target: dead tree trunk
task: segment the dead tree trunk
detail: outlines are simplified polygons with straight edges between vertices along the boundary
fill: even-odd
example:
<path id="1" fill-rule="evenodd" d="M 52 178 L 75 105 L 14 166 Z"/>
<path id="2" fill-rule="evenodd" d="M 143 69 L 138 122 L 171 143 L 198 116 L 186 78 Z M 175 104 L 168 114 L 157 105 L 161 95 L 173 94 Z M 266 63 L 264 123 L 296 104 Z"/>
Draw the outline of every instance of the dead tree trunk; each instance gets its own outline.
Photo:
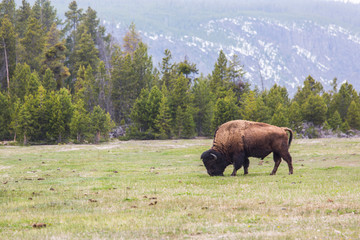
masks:
<path id="1" fill-rule="evenodd" d="M 7 54 L 5 39 L 3 38 L 4 54 L 5 62 L 7 77 L 7 89 L 9 95 L 10 92 L 10 88 L 9 73 L 8 59 Z"/>

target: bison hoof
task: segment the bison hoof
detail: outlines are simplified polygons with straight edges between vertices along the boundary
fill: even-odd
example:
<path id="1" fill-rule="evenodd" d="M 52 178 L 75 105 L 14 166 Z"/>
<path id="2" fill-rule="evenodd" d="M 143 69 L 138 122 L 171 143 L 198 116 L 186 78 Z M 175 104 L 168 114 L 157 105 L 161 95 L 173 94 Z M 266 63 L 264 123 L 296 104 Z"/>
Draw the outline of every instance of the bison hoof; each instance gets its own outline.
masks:
<path id="1" fill-rule="evenodd" d="M 269 175 L 275 175 L 277 173 L 272 173 Z"/>

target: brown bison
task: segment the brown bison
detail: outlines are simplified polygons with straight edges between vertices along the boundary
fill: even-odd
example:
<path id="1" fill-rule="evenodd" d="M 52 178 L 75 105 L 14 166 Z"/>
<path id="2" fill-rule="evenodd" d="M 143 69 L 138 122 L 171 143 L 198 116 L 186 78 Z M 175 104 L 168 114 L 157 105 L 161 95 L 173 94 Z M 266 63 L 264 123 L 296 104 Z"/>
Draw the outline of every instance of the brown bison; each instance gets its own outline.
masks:
<path id="1" fill-rule="evenodd" d="M 213 145 L 210 150 L 205 151 L 201 156 L 201 157 L 209 175 L 212 176 L 222 176 L 225 169 L 228 165 L 232 164 L 234 165 L 234 169 L 231 175 L 236 176 L 237 170 L 244 166 L 244 174 L 248 174 L 249 161 L 248 157 L 254 157 L 263 159 L 272 152 L 275 165 L 270 175 L 275 175 L 282 158 L 287 162 L 289 170 L 289 174 L 293 174 L 292 158 L 288 151 L 292 140 L 293 134 L 292 129 L 279 127 L 264 123 L 241 120 L 235 120 L 222 124 L 215 132 L 213 143 Z M 287 131 L 290 135 L 288 139 Z"/>

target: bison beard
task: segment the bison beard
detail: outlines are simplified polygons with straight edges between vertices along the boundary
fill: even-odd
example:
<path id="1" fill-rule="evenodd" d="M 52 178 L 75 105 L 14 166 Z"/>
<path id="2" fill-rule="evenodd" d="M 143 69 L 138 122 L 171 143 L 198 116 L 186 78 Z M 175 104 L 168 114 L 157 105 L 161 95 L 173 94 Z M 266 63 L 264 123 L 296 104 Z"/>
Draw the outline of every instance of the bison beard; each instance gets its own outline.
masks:
<path id="1" fill-rule="evenodd" d="M 231 175 L 236 176 L 237 170 L 244 166 L 244 174 L 248 174 L 249 161 L 248 157 L 254 157 L 263 159 L 272 152 L 275 165 L 270 175 L 275 175 L 281 161 L 281 158 L 287 162 L 289 170 L 289 174 L 293 174 L 292 158 L 288 151 L 292 140 L 293 134 L 291 129 L 278 127 L 264 123 L 240 120 L 235 120 L 222 124 L 216 131 L 214 136 L 213 145 L 210 149 L 204 152 L 201 157 L 209 175 L 212 176 L 223 176 L 224 171 L 227 166 L 232 164 L 234 165 L 234 169 Z M 290 137 L 288 138 L 287 132 L 289 132 Z"/>

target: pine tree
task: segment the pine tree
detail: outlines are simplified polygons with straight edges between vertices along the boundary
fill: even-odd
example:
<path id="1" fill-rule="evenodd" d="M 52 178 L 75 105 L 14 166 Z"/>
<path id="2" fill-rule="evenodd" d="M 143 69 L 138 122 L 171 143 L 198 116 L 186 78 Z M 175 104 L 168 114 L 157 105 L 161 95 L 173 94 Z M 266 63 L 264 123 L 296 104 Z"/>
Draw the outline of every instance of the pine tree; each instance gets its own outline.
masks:
<path id="1" fill-rule="evenodd" d="M 275 112 L 280 104 L 285 108 L 286 108 L 290 105 L 290 101 L 288 95 L 287 89 L 276 84 L 275 84 L 264 97 L 265 103 L 268 108 L 269 108 L 271 117 Z"/>
<path id="2" fill-rule="evenodd" d="M 22 101 L 23 101 L 26 94 L 27 94 L 29 81 L 30 81 L 31 71 L 30 66 L 25 63 L 26 64 L 17 64 L 14 73 L 13 77 L 11 78 L 10 85 L 10 91 L 11 95 L 14 99 L 18 98 Z"/>
<path id="3" fill-rule="evenodd" d="M 352 85 L 346 82 L 341 85 L 341 86 L 338 93 L 334 95 L 333 101 L 331 104 L 331 108 L 332 106 L 331 112 L 335 112 L 336 109 L 339 113 L 343 121 L 345 120 L 348 112 L 348 109 L 352 101 L 355 101 L 355 103 L 359 103 L 359 100 L 357 92 L 355 90 Z"/>
<path id="4" fill-rule="evenodd" d="M 107 112 L 106 115 L 105 120 L 105 124 L 102 131 L 103 135 L 106 141 L 107 140 L 109 139 L 109 134 L 114 127 L 116 126 L 114 121 L 113 121 L 109 112 Z"/>
<path id="5" fill-rule="evenodd" d="M 110 93 L 111 89 L 110 82 L 110 77 L 105 66 L 105 62 L 101 61 L 98 68 L 97 73 L 96 79 L 98 83 L 98 102 L 101 108 L 106 110 L 108 113 L 110 110 Z"/>
<path id="6" fill-rule="evenodd" d="M 0 91 L 0 110 L 1 108 L 0 115 L 0 140 L 10 139 L 10 134 L 9 129 L 11 121 L 11 110 L 10 101 L 9 97 L 5 95 Z"/>
<path id="7" fill-rule="evenodd" d="M 9 125 L 9 131 L 12 136 L 13 136 L 13 140 L 16 141 L 17 139 L 18 126 L 19 120 L 18 118 L 21 106 L 21 102 L 19 98 L 10 97 L 10 119 L 11 121 Z"/>
<path id="8" fill-rule="evenodd" d="M 190 63 L 187 58 L 186 56 L 184 60 L 184 61 L 177 64 L 177 68 L 178 74 L 183 74 L 186 78 L 190 80 L 191 79 L 189 75 L 192 74 L 197 74 L 198 72 L 198 70 L 195 63 Z"/>
<path id="9" fill-rule="evenodd" d="M 163 95 L 159 88 L 156 86 L 154 86 L 151 90 L 149 94 L 148 100 L 146 106 L 148 117 L 147 115 L 148 121 L 148 128 L 150 128 L 154 130 L 158 130 L 156 128 L 156 121 L 158 114 L 159 116 L 160 107 Z"/>
<path id="10" fill-rule="evenodd" d="M 146 139 L 151 139 L 156 138 L 159 134 L 163 125 L 158 125 L 163 123 L 161 118 L 165 118 L 168 113 L 163 111 L 162 115 L 159 120 L 160 111 L 161 107 L 165 108 L 166 111 L 166 106 L 161 106 L 163 99 L 163 93 L 155 85 L 150 92 L 146 89 L 142 89 L 140 96 L 136 100 L 133 108 L 131 114 L 131 119 L 133 123 L 133 126 L 131 130 L 131 136 L 135 138 Z"/>
<path id="11" fill-rule="evenodd" d="M 111 77 L 112 90 L 111 91 L 111 98 L 113 103 L 115 120 L 118 124 L 123 118 L 127 122 L 129 121 L 131 109 L 137 97 L 138 97 L 135 79 L 135 75 L 134 70 L 132 66 L 132 60 L 130 55 L 126 55 L 125 57 L 119 56 L 118 55 L 113 57 L 113 65 Z"/>
<path id="12" fill-rule="evenodd" d="M 298 132 L 300 132 L 302 125 L 302 119 L 301 110 L 299 104 L 295 101 L 293 101 L 290 106 L 289 109 L 289 115 L 288 113 L 290 128 Z"/>
<path id="13" fill-rule="evenodd" d="M 301 106 L 305 103 L 310 96 L 311 95 L 320 95 L 323 91 L 323 87 L 321 83 L 319 82 L 318 82 L 309 75 L 305 80 L 304 82 L 304 86 L 301 88 L 302 87 L 298 87 L 297 93 L 295 94 L 294 99 Z"/>
<path id="14" fill-rule="evenodd" d="M 0 4 L 0 19 L 2 19 L 6 14 L 9 17 L 11 22 L 15 22 L 15 1 L 13 0 L 2 0 L 2 2 Z"/>
<path id="15" fill-rule="evenodd" d="M 84 98 L 83 98 L 87 110 L 90 111 L 97 105 L 99 105 L 98 103 L 99 89 L 98 82 L 96 81 L 92 67 L 90 65 L 85 69 L 84 76 L 84 94 Z"/>
<path id="16" fill-rule="evenodd" d="M 229 82 L 228 79 L 228 74 L 227 59 L 223 51 L 221 50 L 218 57 L 217 61 L 215 64 L 214 69 L 212 73 L 210 84 L 211 89 L 214 96 L 218 96 L 220 89 L 223 88 L 228 89 Z"/>
<path id="17" fill-rule="evenodd" d="M 82 18 L 82 20 L 85 26 L 87 26 L 88 30 L 87 31 L 92 37 L 94 43 L 98 42 L 97 41 L 98 32 L 100 20 L 97 17 L 97 12 L 90 7 L 88 7 Z"/>
<path id="18" fill-rule="evenodd" d="M 42 29 L 40 21 L 33 17 L 29 17 L 28 23 L 26 31 L 24 36 L 25 37 L 20 40 L 21 44 L 24 49 L 24 52 L 22 58 L 31 68 L 37 71 L 41 70 L 40 69 L 43 50 L 45 43 L 45 35 L 43 29 Z"/>
<path id="19" fill-rule="evenodd" d="M 106 134 L 109 132 L 113 125 L 109 114 L 105 113 L 105 111 L 98 106 L 95 106 L 90 116 L 91 126 L 93 130 L 95 133 L 95 142 L 97 145 L 100 141 L 101 135 L 101 133 Z"/>
<path id="20" fill-rule="evenodd" d="M 329 118 L 328 122 L 331 128 L 334 130 L 340 129 L 340 128 L 342 124 L 342 120 L 340 115 L 338 111 L 336 110 L 334 114 Z"/>
<path id="21" fill-rule="evenodd" d="M 85 109 L 84 102 L 80 99 L 74 106 L 74 111 L 70 124 L 71 134 L 76 137 L 77 142 L 81 143 L 90 132 L 90 117 L 88 113 Z"/>
<path id="22" fill-rule="evenodd" d="M 49 116 L 49 127 L 47 135 L 50 140 L 55 140 L 60 143 L 68 137 L 70 133 L 70 124 L 73 113 L 73 105 L 72 105 L 70 92 L 67 89 L 63 88 L 56 92 L 51 92 L 49 99 L 48 106 L 49 111 L 50 109 Z"/>
<path id="23" fill-rule="evenodd" d="M 243 101 L 240 109 L 241 117 L 244 120 L 249 120 L 256 121 L 257 104 L 256 103 L 256 93 L 253 91 L 249 91 L 248 93 L 244 94 L 243 99 Z"/>
<path id="24" fill-rule="evenodd" d="M 82 35 L 85 31 L 84 30 L 80 31 L 78 29 L 82 19 L 83 15 L 83 9 L 79 8 L 76 1 L 72 1 L 68 7 L 69 10 L 65 14 L 66 19 L 65 20 L 65 26 L 63 30 L 63 34 L 67 36 L 65 45 L 66 47 L 66 60 L 65 64 L 68 69 L 73 76 L 73 79 L 80 66 L 84 64 L 77 64 L 77 55 L 76 51 L 79 51 L 78 43 Z"/>
<path id="25" fill-rule="evenodd" d="M 270 108 L 265 104 L 265 102 L 264 95 L 260 95 L 258 96 L 257 96 L 255 101 L 256 103 L 256 110 L 254 113 L 253 117 L 254 117 L 253 121 L 263 122 L 266 123 L 270 123 L 272 117 Z"/>
<path id="26" fill-rule="evenodd" d="M 32 16 L 39 20 L 45 31 L 46 32 L 48 32 L 51 27 L 54 23 L 59 23 L 59 19 L 58 21 L 56 14 L 57 15 L 56 11 L 49 0 L 36 0 L 32 8 Z"/>
<path id="27" fill-rule="evenodd" d="M 25 103 L 20 107 L 17 118 L 16 129 L 16 135 L 17 135 L 23 140 L 23 144 L 27 144 L 29 139 L 31 135 L 34 130 L 32 125 L 34 121 L 32 117 L 31 112 L 29 108 L 31 107 L 30 103 L 32 102 L 33 96 L 31 95 L 27 95 L 29 96 L 25 96 Z"/>
<path id="28" fill-rule="evenodd" d="M 353 100 L 350 104 L 349 108 L 348 109 L 346 120 L 351 128 L 353 129 L 360 130 L 360 112 L 359 105 Z"/>
<path id="29" fill-rule="evenodd" d="M 178 134 L 176 135 L 180 138 L 190 138 L 194 137 L 195 133 L 195 123 L 193 119 L 193 112 L 191 107 L 187 105 L 185 109 L 178 106 L 176 117 L 176 120 L 177 124 L 175 128 Z"/>
<path id="30" fill-rule="evenodd" d="M 73 59 L 73 63 L 74 62 L 72 71 L 77 71 L 81 65 L 86 67 L 90 65 L 93 69 L 97 70 L 97 65 L 99 62 L 98 54 L 98 50 L 96 49 L 95 44 L 90 34 L 86 31 L 81 35 L 81 36 L 78 43 L 75 48 Z"/>
<path id="31" fill-rule="evenodd" d="M 26 94 L 30 94 L 35 95 L 37 93 L 38 89 L 41 85 L 41 83 L 39 77 L 39 76 L 35 70 L 33 73 L 31 73 L 28 84 L 28 88 L 27 89 Z"/>
<path id="32" fill-rule="evenodd" d="M 242 65 L 241 64 L 238 55 L 234 54 L 229 62 L 229 64 L 227 72 L 229 80 L 233 85 L 240 84 L 238 83 L 243 84 L 243 77 L 245 73 L 244 68 L 243 70 L 244 66 Z"/>
<path id="33" fill-rule="evenodd" d="M 192 102 L 190 91 L 190 87 L 189 80 L 185 78 L 183 74 L 181 74 L 175 79 L 174 80 L 172 92 L 169 97 L 169 105 L 172 118 L 172 125 L 174 128 L 177 124 L 176 121 L 177 117 L 178 107 L 179 107 L 183 110 L 185 110 L 187 106 L 190 106 L 191 100 Z"/>
<path id="34" fill-rule="evenodd" d="M 143 89 L 140 94 L 138 98 L 136 100 L 133 106 L 130 117 L 134 125 L 133 132 L 135 131 L 137 135 L 143 133 L 145 133 L 149 128 L 149 117 L 150 119 L 149 113 L 150 109 L 148 109 L 149 103 L 149 92 L 147 89 Z"/>
<path id="35" fill-rule="evenodd" d="M 81 20 L 83 15 L 82 13 L 83 9 L 79 8 L 76 1 L 72 1 L 68 6 L 69 10 L 65 13 L 66 18 L 65 21 L 66 26 L 65 24 L 64 32 L 67 33 L 69 32 L 68 44 L 67 46 L 70 51 L 71 51 L 75 48 L 76 44 L 76 36 L 77 28 Z"/>
<path id="36" fill-rule="evenodd" d="M 271 120 L 271 124 L 277 126 L 281 127 L 285 127 L 289 126 L 289 120 L 287 116 L 287 112 L 286 109 L 284 109 L 283 105 L 280 103 L 276 109 L 273 116 Z"/>
<path id="37" fill-rule="evenodd" d="M 340 128 L 340 129 L 343 133 L 347 133 L 350 129 L 350 127 L 347 121 L 345 120 L 342 124 Z"/>
<path id="38" fill-rule="evenodd" d="M 16 126 L 16 132 L 24 142 L 25 145 L 30 140 L 37 141 L 44 140 L 46 137 L 47 126 L 48 120 L 47 97 L 46 91 L 41 85 L 36 92 L 30 93 L 25 96 L 24 102 L 21 106 L 18 112 L 17 116 L 13 116 L 16 118 L 16 124 L 14 121 L 14 125 Z"/>
<path id="39" fill-rule="evenodd" d="M 80 99 L 84 101 L 85 97 L 86 86 L 85 79 L 85 68 L 84 66 L 80 66 L 79 70 L 78 68 L 77 76 L 76 80 L 74 84 L 74 90 L 73 99 L 76 103 Z"/>
<path id="40" fill-rule="evenodd" d="M 46 139 L 46 133 L 48 120 L 47 107 L 46 103 L 47 99 L 47 94 L 45 89 L 40 85 L 37 89 L 30 93 L 25 97 L 26 101 L 24 104 L 26 107 L 28 113 L 31 118 L 31 123 L 30 128 L 31 126 L 32 131 L 28 133 L 27 137 L 33 141 L 40 141 Z"/>
<path id="41" fill-rule="evenodd" d="M 69 69 L 65 65 L 65 56 L 66 48 L 63 42 L 60 41 L 60 36 L 61 32 L 56 28 L 56 24 L 53 24 L 47 34 L 45 47 L 43 60 L 42 65 L 41 73 L 45 73 L 48 68 L 53 72 L 56 83 L 56 89 L 60 90 L 60 88 L 64 87 L 64 80 L 70 76 Z"/>
<path id="42" fill-rule="evenodd" d="M 161 71 L 162 77 L 160 83 L 162 87 L 165 83 L 165 85 L 168 90 L 170 90 L 172 86 L 173 72 L 174 65 L 170 62 L 172 58 L 171 51 L 167 49 L 166 49 L 164 53 L 165 56 L 162 58 Z"/>
<path id="43" fill-rule="evenodd" d="M 194 119 L 196 126 L 197 134 L 200 136 L 210 136 L 212 133 L 211 122 L 213 115 L 213 110 L 214 104 L 212 100 L 213 98 L 209 93 L 211 92 L 210 88 L 209 79 L 201 77 L 195 80 L 194 85 L 192 89 L 192 93 L 194 97 L 194 106 L 195 110 Z"/>
<path id="44" fill-rule="evenodd" d="M 310 95 L 302 107 L 302 112 L 303 118 L 307 121 L 314 123 L 316 125 L 320 125 L 324 123 L 326 119 L 327 106 L 326 105 L 323 100 L 321 96 L 317 95 Z"/>
<path id="45" fill-rule="evenodd" d="M 148 49 L 146 45 L 140 41 L 136 50 L 134 51 L 132 59 L 132 66 L 134 74 L 134 78 L 132 80 L 134 84 L 135 89 L 135 94 L 137 97 L 140 93 L 141 89 L 146 88 L 151 89 L 152 85 L 153 77 L 152 73 L 153 69 L 152 61 L 151 56 L 148 56 Z"/>
<path id="46" fill-rule="evenodd" d="M 27 25 L 27 21 L 29 18 L 31 14 L 32 10 L 30 5 L 26 0 L 22 0 L 22 4 L 16 11 L 16 32 L 20 35 L 18 36 L 21 40 L 23 38 L 26 31 Z"/>
<path id="47" fill-rule="evenodd" d="M 171 127 L 170 122 L 171 124 L 171 118 L 170 109 L 169 109 L 167 97 L 163 94 L 162 97 L 159 108 L 159 113 L 156 117 L 155 122 L 155 129 L 157 130 L 155 133 L 155 138 L 160 139 L 166 139 L 170 138 L 171 134 Z"/>
<path id="48" fill-rule="evenodd" d="M 224 97 L 218 99 L 215 105 L 214 114 L 214 118 L 212 122 L 213 131 L 215 128 L 228 121 L 239 119 L 240 113 L 238 106 L 234 103 L 236 103 L 236 99 L 234 94 L 232 90 L 231 89 L 227 91 L 228 94 Z"/>
<path id="49" fill-rule="evenodd" d="M 56 89 L 56 80 L 54 79 L 54 75 L 50 68 L 48 68 L 47 70 L 46 68 L 45 75 L 44 73 L 42 84 L 45 89 L 49 92 L 57 90 Z"/>
<path id="50" fill-rule="evenodd" d="M 141 38 L 139 34 L 136 30 L 136 27 L 134 23 L 132 22 L 129 27 L 128 31 L 125 35 L 123 39 L 124 44 L 123 45 L 124 53 L 132 55 L 138 47 L 138 45 L 141 41 Z"/>

